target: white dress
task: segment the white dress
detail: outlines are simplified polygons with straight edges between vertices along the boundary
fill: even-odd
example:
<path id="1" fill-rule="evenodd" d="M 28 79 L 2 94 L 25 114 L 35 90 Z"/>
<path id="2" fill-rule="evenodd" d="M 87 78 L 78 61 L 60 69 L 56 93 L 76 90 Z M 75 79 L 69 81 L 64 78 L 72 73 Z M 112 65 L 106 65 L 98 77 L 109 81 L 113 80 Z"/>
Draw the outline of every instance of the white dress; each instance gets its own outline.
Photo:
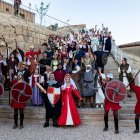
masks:
<path id="1" fill-rule="evenodd" d="M 97 83 L 98 91 L 96 93 L 96 104 L 100 104 L 105 102 L 104 101 L 105 97 L 100 85 L 97 79 Z"/>
<path id="2" fill-rule="evenodd" d="M 67 101 L 68 106 L 67 104 L 68 110 L 67 108 L 68 113 L 67 114 L 66 125 L 74 125 L 71 114 L 69 102 L 69 97 L 67 95 L 68 103 Z"/>

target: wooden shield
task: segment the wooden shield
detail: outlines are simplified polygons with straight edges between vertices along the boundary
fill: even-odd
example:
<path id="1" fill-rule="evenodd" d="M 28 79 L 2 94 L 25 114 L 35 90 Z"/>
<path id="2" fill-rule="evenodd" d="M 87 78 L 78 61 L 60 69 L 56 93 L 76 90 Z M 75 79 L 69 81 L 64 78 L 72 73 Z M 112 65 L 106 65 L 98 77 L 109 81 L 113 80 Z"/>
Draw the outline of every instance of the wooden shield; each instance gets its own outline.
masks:
<path id="1" fill-rule="evenodd" d="M 32 95 L 32 89 L 28 83 L 24 82 L 21 82 L 14 84 L 11 90 L 12 99 L 16 102 L 19 103 L 26 103 L 31 99 Z"/>
<path id="2" fill-rule="evenodd" d="M 126 87 L 121 81 L 117 80 L 113 80 L 111 81 L 107 84 L 107 85 L 105 89 L 105 94 L 108 100 L 109 100 L 114 103 L 118 103 L 122 101 L 126 96 L 127 94 Z"/>
<path id="3" fill-rule="evenodd" d="M 47 95 L 49 100 L 52 105 L 55 105 L 58 101 L 60 99 L 60 95 L 61 93 L 60 88 L 50 87 L 48 87 L 47 91 Z"/>

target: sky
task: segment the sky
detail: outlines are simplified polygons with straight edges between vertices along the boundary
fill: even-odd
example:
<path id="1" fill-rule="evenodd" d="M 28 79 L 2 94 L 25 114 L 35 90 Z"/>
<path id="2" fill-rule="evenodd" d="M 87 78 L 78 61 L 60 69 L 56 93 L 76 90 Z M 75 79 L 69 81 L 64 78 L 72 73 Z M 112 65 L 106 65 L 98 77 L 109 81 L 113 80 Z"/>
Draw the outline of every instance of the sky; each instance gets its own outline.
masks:
<path id="1" fill-rule="evenodd" d="M 108 27 L 109 27 L 109 29 L 112 33 L 113 37 L 115 40 L 117 45 L 134 42 L 139 41 L 140 41 L 140 7 L 139 9 L 140 4 L 140 0 L 22 0 L 22 4 L 28 6 L 30 2 L 34 10 L 36 5 L 40 6 L 40 4 L 42 1 L 46 4 L 50 3 L 50 6 L 48 10 L 47 14 L 51 16 L 66 22 L 69 18 L 69 24 L 73 25 L 78 24 L 86 24 L 88 29 L 89 28 L 93 27 L 97 24 L 100 29 L 102 23 L 103 24 Z M 47 18 L 42 22 L 46 22 L 50 24 L 54 24 L 57 22 L 49 18 Z"/>

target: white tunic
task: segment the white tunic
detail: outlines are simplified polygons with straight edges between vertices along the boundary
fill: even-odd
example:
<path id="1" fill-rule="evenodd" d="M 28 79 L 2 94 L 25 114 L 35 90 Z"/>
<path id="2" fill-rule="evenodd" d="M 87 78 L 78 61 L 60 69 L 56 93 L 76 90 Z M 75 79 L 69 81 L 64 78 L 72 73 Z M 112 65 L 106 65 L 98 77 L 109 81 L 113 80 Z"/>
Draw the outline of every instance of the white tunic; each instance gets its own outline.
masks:
<path id="1" fill-rule="evenodd" d="M 98 91 L 96 93 L 96 104 L 100 104 L 105 102 L 104 101 L 105 97 L 100 85 L 98 81 L 97 82 Z M 99 87 L 100 87 L 100 88 L 99 89 Z"/>

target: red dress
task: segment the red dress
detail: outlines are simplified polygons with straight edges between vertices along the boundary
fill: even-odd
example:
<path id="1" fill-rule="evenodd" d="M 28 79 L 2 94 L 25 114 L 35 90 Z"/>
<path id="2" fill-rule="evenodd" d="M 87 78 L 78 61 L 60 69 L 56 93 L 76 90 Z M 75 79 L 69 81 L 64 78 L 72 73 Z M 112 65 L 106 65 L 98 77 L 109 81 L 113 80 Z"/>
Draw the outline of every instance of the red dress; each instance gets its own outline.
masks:
<path id="1" fill-rule="evenodd" d="M 68 57 L 68 53 L 65 53 L 61 52 L 61 63 L 65 62 L 63 61 L 65 60 L 63 59 Z"/>
<path id="2" fill-rule="evenodd" d="M 68 87 L 64 90 L 62 90 L 62 103 L 61 114 L 58 120 L 58 124 L 61 126 L 70 125 L 80 125 L 81 123 L 80 117 L 78 111 L 76 107 L 76 105 L 72 96 L 73 92 L 80 100 L 81 97 L 79 93 L 76 89 L 74 89 L 72 85 L 69 87 Z"/>
<path id="3" fill-rule="evenodd" d="M 11 107 L 14 108 L 25 108 L 26 107 L 26 103 L 19 103 L 15 102 L 12 98 Z M 13 80 L 12 82 L 12 86 L 18 82 L 18 80 Z"/>
<path id="4" fill-rule="evenodd" d="M 137 104 L 136 102 L 134 113 L 136 114 L 140 114 L 140 87 L 136 86 L 133 84 L 130 85 L 130 86 L 133 91 L 135 92 L 137 100 Z"/>

